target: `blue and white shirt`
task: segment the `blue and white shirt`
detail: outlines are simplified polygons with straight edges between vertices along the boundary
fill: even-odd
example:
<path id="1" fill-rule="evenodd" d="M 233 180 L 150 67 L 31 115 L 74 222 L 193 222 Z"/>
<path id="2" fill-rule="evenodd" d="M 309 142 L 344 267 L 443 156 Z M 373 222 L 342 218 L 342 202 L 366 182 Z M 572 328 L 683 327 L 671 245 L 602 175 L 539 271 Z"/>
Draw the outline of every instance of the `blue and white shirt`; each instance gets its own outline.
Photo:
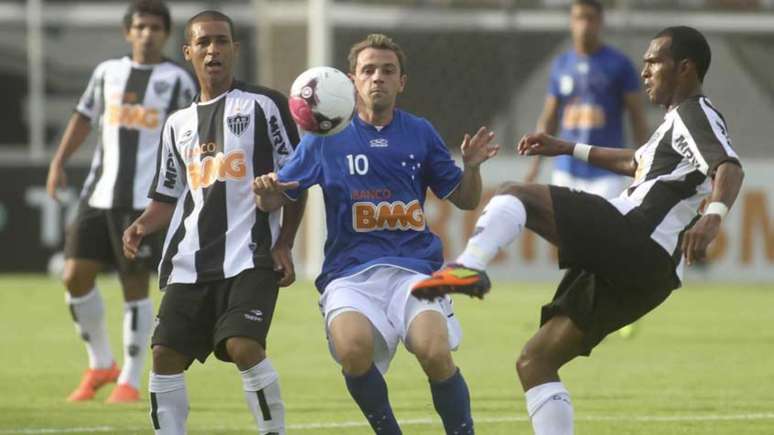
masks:
<path id="1" fill-rule="evenodd" d="M 307 134 L 302 140 L 292 158 L 278 173 L 280 181 L 299 181 L 299 189 L 285 192 L 292 199 L 296 199 L 302 190 L 319 184 L 323 192 L 326 211 L 327 237 L 324 248 L 325 258 L 316 286 L 321 293 L 332 279 L 355 274 L 376 265 L 387 265 L 429 274 L 443 264 L 442 244 L 439 238 L 429 230 L 424 211 L 424 204 L 428 187 L 438 198 L 445 198 L 455 190 L 462 178 L 462 172 L 452 159 L 446 146 L 434 128 L 427 120 L 396 109 L 392 122 L 380 128 L 368 124 L 356 116 L 345 130 L 333 136 L 323 137 Z"/>

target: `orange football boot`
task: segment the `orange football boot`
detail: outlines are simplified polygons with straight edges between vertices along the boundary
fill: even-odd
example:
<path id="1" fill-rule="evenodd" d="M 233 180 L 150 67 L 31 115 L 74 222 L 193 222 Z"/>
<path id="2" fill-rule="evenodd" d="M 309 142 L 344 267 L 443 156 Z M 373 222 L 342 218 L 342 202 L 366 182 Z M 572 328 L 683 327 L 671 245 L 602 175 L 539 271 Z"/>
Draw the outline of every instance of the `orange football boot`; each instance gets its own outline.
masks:
<path id="1" fill-rule="evenodd" d="M 431 300 L 452 293 L 459 293 L 478 298 L 483 299 L 484 295 L 489 291 L 491 286 L 490 281 L 485 271 L 469 268 L 459 264 L 451 264 L 435 272 L 430 277 L 416 283 L 412 287 L 412 294 L 416 297 L 422 299 Z"/>
<path id="2" fill-rule="evenodd" d="M 107 399 L 106 403 L 112 404 L 125 403 L 131 403 L 139 401 L 140 397 L 139 390 L 130 385 L 125 383 L 121 383 L 116 385 Z"/>
<path id="3" fill-rule="evenodd" d="M 115 382 L 118 378 L 121 370 L 113 363 L 111 367 L 107 369 L 87 369 L 84 373 L 81 382 L 77 388 L 68 396 L 67 401 L 72 402 L 84 401 L 92 399 L 99 388 L 109 383 Z"/>

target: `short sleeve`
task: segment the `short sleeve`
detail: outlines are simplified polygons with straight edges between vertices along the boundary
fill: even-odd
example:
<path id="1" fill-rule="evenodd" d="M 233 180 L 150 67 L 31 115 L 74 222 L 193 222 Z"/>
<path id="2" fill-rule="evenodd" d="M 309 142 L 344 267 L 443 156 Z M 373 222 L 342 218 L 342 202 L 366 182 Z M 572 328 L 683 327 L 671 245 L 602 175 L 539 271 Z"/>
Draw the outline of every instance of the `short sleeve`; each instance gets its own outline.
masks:
<path id="1" fill-rule="evenodd" d="M 444 142 L 429 122 L 424 121 L 425 135 L 427 142 L 427 153 L 423 163 L 422 172 L 423 181 L 433 192 L 439 198 L 444 199 L 454 191 L 461 181 L 462 175 L 462 171 L 456 164 L 452 158 Z"/>
<path id="2" fill-rule="evenodd" d="M 175 137 L 173 129 L 168 121 L 163 128 L 161 145 L 158 149 L 156 171 L 153 181 L 150 188 L 149 198 L 162 202 L 173 203 L 181 196 L 185 188 L 185 168 L 180 156 L 175 147 Z"/>
<path id="3" fill-rule="evenodd" d="M 281 128 L 281 140 L 274 143 L 274 166 L 277 171 L 283 168 L 291 158 L 299 144 L 299 131 L 290 113 L 289 107 L 287 99 L 284 95 L 280 95 L 274 98 L 277 106 L 279 117 L 270 120 L 271 128 Z"/>
<path id="4" fill-rule="evenodd" d="M 685 102 L 678 107 L 673 131 L 673 147 L 692 162 L 700 172 L 708 176 L 714 176 L 714 172 L 720 164 L 730 161 L 741 165 L 735 151 L 731 145 L 725 121 L 718 111 L 711 105 L 707 99 L 702 97 L 696 100 Z"/>
<path id="5" fill-rule="evenodd" d="M 105 68 L 101 64 L 93 72 L 85 90 L 80 99 L 76 107 L 76 111 L 89 119 L 93 124 L 97 121 L 103 109 L 102 101 L 104 85 L 104 74 Z"/>
<path id="6" fill-rule="evenodd" d="M 278 179 L 284 182 L 299 181 L 299 188 L 286 191 L 285 194 L 292 200 L 297 200 L 301 192 L 315 185 L 322 183 L 323 177 L 321 149 L 323 145 L 323 139 L 307 133 L 301 140 L 295 151 L 278 172 Z"/>

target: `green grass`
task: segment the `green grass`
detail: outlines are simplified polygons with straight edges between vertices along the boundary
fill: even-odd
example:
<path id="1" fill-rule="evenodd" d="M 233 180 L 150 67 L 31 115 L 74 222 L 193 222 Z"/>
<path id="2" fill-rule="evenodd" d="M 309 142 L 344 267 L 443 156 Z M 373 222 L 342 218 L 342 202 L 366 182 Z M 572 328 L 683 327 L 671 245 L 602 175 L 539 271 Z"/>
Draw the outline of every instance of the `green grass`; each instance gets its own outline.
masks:
<path id="1" fill-rule="evenodd" d="M 576 434 L 735 434 L 774 434 L 774 285 L 751 286 L 703 284 L 680 289 L 665 304 L 640 322 L 637 334 L 627 341 L 612 335 L 595 350 L 592 357 L 575 360 L 561 373 L 575 403 Z M 87 360 L 63 302 L 63 290 L 59 283 L 42 276 L 0 276 L 0 434 L 45 433 L 96 433 L 127 434 L 151 432 L 146 403 L 126 406 L 107 406 L 102 403 L 109 391 L 101 391 L 93 403 L 70 405 L 63 400 L 77 382 Z M 455 307 L 465 330 L 463 345 L 455 357 L 470 386 L 478 434 L 531 434 L 513 365 L 521 346 L 536 328 L 540 305 L 552 297 L 553 286 L 542 284 L 498 284 L 485 302 L 457 298 Z M 371 434 L 348 394 L 336 366 L 328 354 L 317 304 L 317 293 L 306 283 L 282 291 L 270 338 L 269 352 L 280 374 L 291 434 Z M 194 364 L 187 375 L 191 407 L 188 431 L 193 434 L 243 434 L 256 433 L 242 398 L 241 382 L 234 367 L 210 358 L 206 365 Z M 432 406 L 427 383 L 416 362 L 405 350 L 400 350 L 387 376 L 391 399 L 406 434 L 440 434 L 443 430 Z M 120 355 L 121 296 L 115 278 L 106 276 L 100 282 L 109 312 L 109 326 L 116 355 Z"/>

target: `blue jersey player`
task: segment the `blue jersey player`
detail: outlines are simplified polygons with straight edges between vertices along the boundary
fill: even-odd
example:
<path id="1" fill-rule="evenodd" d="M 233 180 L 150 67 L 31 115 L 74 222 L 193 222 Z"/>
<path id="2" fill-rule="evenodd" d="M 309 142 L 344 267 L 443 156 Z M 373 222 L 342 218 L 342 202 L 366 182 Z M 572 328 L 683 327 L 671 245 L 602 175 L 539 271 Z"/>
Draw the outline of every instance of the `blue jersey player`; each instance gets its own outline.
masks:
<path id="1" fill-rule="evenodd" d="M 428 121 L 395 108 L 396 97 L 406 85 L 405 57 L 399 46 L 386 36 L 374 34 L 353 46 L 349 54 L 350 74 L 358 93 L 358 114 L 344 131 L 331 137 L 305 136 L 293 157 L 279 173 L 258 177 L 253 184 L 259 208 L 270 210 L 296 198 L 301 191 L 315 185 L 321 185 L 326 205 L 327 237 L 322 272 L 316 282 L 332 355 L 341 364 L 348 389 L 377 434 L 401 434 L 391 408 L 383 376 L 400 341 L 414 354 L 428 377 L 435 407 L 448 434 L 473 434 L 468 388 L 450 353 L 460 343 L 461 331 L 448 298 L 423 302 L 410 294 L 410 287 L 442 266 L 443 261 L 441 241 L 428 228 L 423 209 L 428 187 L 439 198 L 447 199 L 461 209 L 474 209 L 479 203 L 482 191 L 479 165 L 497 153 L 499 145 L 490 145 L 494 134 L 482 127 L 473 137 L 466 135 L 461 146 L 464 170 L 455 165 L 443 141 Z"/>
<path id="2" fill-rule="evenodd" d="M 629 112 L 633 137 L 637 146 L 647 142 L 647 129 L 639 88 L 639 75 L 629 59 L 621 52 L 603 43 L 600 36 L 603 20 L 602 4 L 597 0 L 573 0 L 570 12 L 570 24 L 573 48 L 558 56 L 552 66 L 544 108 L 538 121 L 537 130 L 572 142 L 591 143 L 600 146 L 619 148 L 624 145 L 623 113 L 625 108 Z M 628 182 L 624 177 L 567 156 L 555 157 L 551 184 L 577 189 L 609 198 L 616 197 Z M 535 182 L 541 161 L 539 157 L 534 159 L 533 164 L 526 177 L 526 182 Z"/>

